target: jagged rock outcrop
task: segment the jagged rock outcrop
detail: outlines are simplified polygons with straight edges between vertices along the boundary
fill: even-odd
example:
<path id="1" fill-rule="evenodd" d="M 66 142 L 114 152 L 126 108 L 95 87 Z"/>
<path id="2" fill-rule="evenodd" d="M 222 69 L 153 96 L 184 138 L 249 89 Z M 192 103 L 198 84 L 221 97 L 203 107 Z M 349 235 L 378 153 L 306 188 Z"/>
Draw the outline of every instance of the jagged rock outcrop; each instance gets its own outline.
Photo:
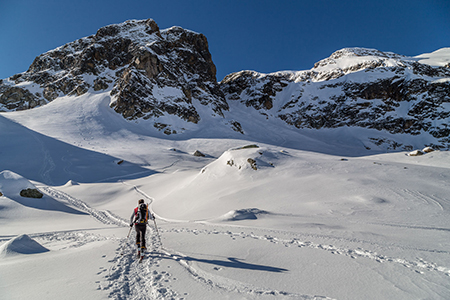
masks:
<path id="1" fill-rule="evenodd" d="M 316 63 L 312 70 L 297 72 L 280 72 L 269 74 L 262 74 L 257 72 L 243 71 L 229 75 L 220 83 L 228 101 L 239 101 L 245 105 L 253 107 L 267 117 L 279 118 L 298 128 L 335 128 L 345 126 L 355 126 L 386 131 L 395 134 L 406 134 L 417 135 L 423 133 L 428 133 L 438 140 L 438 144 L 432 145 L 437 148 L 450 148 L 450 69 L 446 67 L 434 67 L 417 62 L 413 59 L 391 53 L 384 53 L 376 50 L 354 48 L 337 51 L 328 58 Z"/>
<path id="2" fill-rule="evenodd" d="M 435 67 L 424 63 L 417 57 L 407 57 L 393 53 L 361 48 L 345 48 L 316 63 L 311 70 L 265 74 L 252 71 L 242 71 L 228 75 L 218 84 L 216 78 L 216 70 L 204 35 L 177 27 L 161 30 L 153 19 L 138 21 L 133 20 L 100 28 L 96 34 L 70 43 L 36 57 L 28 71 L 0 81 L 0 111 L 11 111 L 29 109 L 43 105 L 61 96 L 80 96 L 86 93 L 104 93 L 111 96 L 111 108 L 128 120 L 143 119 L 153 121 L 154 128 L 166 134 L 178 134 L 186 129 L 182 126 L 174 126 L 166 116 L 173 116 L 191 124 L 198 124 L 205 116 L 222 119 L 221 124 L 240 134 L 246 134 L 245 122 L 229 111 L 229 103 L 252 108 L 264 116 L 270 127 L 272 119 L 280 119 L 294 128 L 320 129 L 324 128 L 355 127 L 374 129 L 392 134 L 425 135 L 431 136 L 434 141 L 425 145 L 440 149 L 449 149 L 450 142 L 450 66 L 448 62 Z M 402 145 L 393 140 L 370 136 L 375 145 L 389 144 L 391 148 L 409 150 L 410 145 Z"/>
<path id="3" fill-rule="evenodd" d="M 110 25 L 99 29 L 95 35 L 83 38 L 38 56 L 26 72 L 18 74 L 0 82 L 0 111 L 8 111 L 28 109 L 47 103 L 61 96 L 68 95 L 79 96 L 89 92 L 109 91 L 113 99 L 111 107 L 127 119 L 160 117 L 165 114 L 175 115 L 188 122 L 199 123 L 200 116 L 195 105 L 210 106 L 214 113 L 221 116 L 228 106 L 216 80 L 216 69 L 208 49 L 208 42 L 204 35 L 177 27 L 161 30 L 153 19 L 139 21 L 129 21 L 116 25 Z"/>
<path id="4" fill-rule="evenodd" d="M 205 36 L 178 27 L 174 27 L 161 32 L 160 37 L 153 43 L 139 49 L 132 61 L 124 70 L 111 93 L 116 99 L 112 106 L 127 119 L 159 117 L 166 113 L 176 115 L 188 122 L 198 123 L 200 116 L 193 103 L 195 99 L 201 104 L 206 106 L 210 105 L 212 110 L 221 117 L 228 107 L 222 92 L 219 88 L 215 75 L 216 71 L 208 49 L 208 44 Z"/>

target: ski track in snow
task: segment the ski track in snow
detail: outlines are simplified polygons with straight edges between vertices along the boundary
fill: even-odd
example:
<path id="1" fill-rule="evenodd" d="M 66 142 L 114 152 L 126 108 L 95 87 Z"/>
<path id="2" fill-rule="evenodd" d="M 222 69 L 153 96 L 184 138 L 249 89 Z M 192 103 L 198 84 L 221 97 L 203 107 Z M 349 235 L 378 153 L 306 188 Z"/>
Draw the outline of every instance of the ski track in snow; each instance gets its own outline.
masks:
<path id="1" fill-rule="evenodd" d="M 135 256 L 136 248 L 132 242 L 133 238 L 122 240 L 121 246 L 117 248 L 115 257 L 109 262 L 113 264 L 106 277 L 108 284 L 98 288 L 111 291 L 109 297 L 116 300 L 133 299 L 172 299 L 180 300 L 185 298 L 167 286 L 169 282 L 176 279 L 167 271 L 157 271 L 162 259 L 170 258 L 177 262 L 198 282 L 210 288 L 217 289 L 230 293 L 236 293 L 253 297 L 269 297 L 311 300 L 326 299 L 332 299 L 327 297 L 319 296 L 300 295 L 286 292 L 253 287 L 237 282 L 229 283 L 230 279 L 226 282 L 211 274 L 194 268 L 184 257 L 182 253 L 172 254 L 163 248 L 159 234 L 154 225 L 149 225 L 147 238 L 151 249 L 143 263 L 139 263 Z M 121 226 L 129 226 L 125 220 L 108 211 L 102 211 L 94 209 L 81 200 L 73 197 L 63 192 L 47 186 L 41 186 L 41 190 L 48 195 L 56 199 L 68 202 L 79 209 L 90 214 L 94 218 L 105 224 Z M 66 240 L 72 243 L 72 247 L 81 246 L 89 242 L 108 239 L 103 237 L 80 232 L 68 233 L 53 233 L 35 236 L 50 241 L 57 241 Z M 134 185 L 134 190 L 152 203 L 153 199 Z"/>
<path id="2" fill-rule="evenodd" d="M 128 226 L 128 222 L 124 219 L 118 216 L 107 210 L 97 210 L 92 208 L 81 200 L 73 197 L 68 194 L 50 187 L 46 186 L 40 186 L 39 189 L 46 194 L 51 197 L 57 200 L 62 201 L 66 201 L 82 211 L 87 213 L 99 221 L 105 224 L 111 225 L 115 225 L 125 227 L 123 226 Z"/>
<path id="3" fill-rule="evenodd" d="M 171 288 L 170 284 L 177 279 L 167 270 L 162 270 L 161 262 L 165 259 L 170 259 L 177 262 L 195 281 L 209 289 L 222 291 L 226 293 L 248 298 L 297 299 L 311 300 L 318 299 L 332 299 L 324 296 L 303 295 L 281 291 L 265 289 L 214 275 L 196 267 L 188 260 L 186 255 L 175 251 L 163 248 L 159 233 L 180 233 L 198 235 L 218 234 L 227 236 L 231 239 L 244 239 L 249 238 L 276 244 L 285 247 L 311 248 L 322 251 L 326 251 L 336 255 L 343 255 L 353 259 L 369 259 L 381 263 L 398 264 L 422 275 L 425 271 L 436 272 L 450 277 L 450 269 L 418 258 L 415 262 L 401 258 L 391 257 L 361 248 L 350 249 L 305 241 L 298 238 L 277 238 L 276 231 L 268 229 L 254 228 L 259 231 L 267 231 L 268 234 L 260 235 L 249 232 L 253 228 L 215 224 L 204 222 L 192 222 L 204 226 L 214 226 L 214 229 L 202 229 L 176 228 L 157 231 L 154 225 L 150 221 L 147 237 L 150 248 L 141 264 L 136 257 L 136 248 L 133 242 L 133 233 L 128 239 L 110 238 L 99 235 L 79 231 L 33 234 L 32 237 L 41 240 L 43 245 L 49 247 L 54 242 L 58 242 L 60 249 L 79 247 L 91 242 L 107 240 L 121 240 L 113 259 L 108 262 L 113 265 L 109 268 L 108 274 L 101 275 L 106 279 L 107 284 L 99 284 L 99 289 L 109 291 L 109 298 L 118 300 L 133 299 L 166 299 L 181 300 L 188 296 L 187 292 L 182 295 Z M 80 200 L 54 188 L 46 186 L 40 186 L 42 191 L 55 199 L 66 202 L 89 214 L 94 218 L 105 224 L 123 227 L 128 226 L 128 221 L 108 211 L 96 210 Z M 441 199 L 436 199 L 411 191 L 403 191 L 417 197 L 426 202 L 435 204 L 442 208 Z M 135 191 L 147 199 L 150 205 L 154 200 L 134 185 Z M 218 231 L 216 227 L 229 227 Z"/>
<path id="4" fill-rule="evenodd" d="M 179 300 L 184 299 L 168 286 L 169 281 L 176 280 L 169 272 L 159 270 L 161 259 L 156 251 L 158 243 L 154 230 L 150 230 L 151 234 L 147 235 L 148 243 L 152 247 L 150 252 L 145 253 L 147 257 L 140 264 L 136 255 L 136 248 L 131 239 L 122 241 L 122 246 L 117 249 L 115 257 L 110 261 L 113 265 L 110 269 L 106 277 L 108 284 L 101 288 L 105 290 L 109 290 L 109 298 L 118 300 L 133 299 L 141 299 L 145 300 L 156 299 L 175 299 Z"/>
<path id="5" fill-rule="evenodd" d="M 443 204 L 443 203 L 448 204 L 448 200 L 445 200 L 433 195 L 425 195 L 425 194 L 418 191 L 414 191 L 406 189 L 402 191 L 411 196 L 411 198 L 417 198 L 421 200 L 426 204 L 432 204 L 436 206 L 441 210 L 443 211 L 445 210 Z"/>
<path id="6" fill-rule="evenodd" d="M 47 247 L 51 248 L 54 243 L 58 243 L 58 248 L 53 250 L 60 250 L 72 248 L 78 248 L 90 243 L 95 242 L 109 240 L 117 240 L 117 238 L 110 237 L 106 237 L 98 234 L 89 233 L 84 231 L 62 231 L 60 232 L 38 233 L 29 235 L 31 238 L 39 240 L 41 244 Z"/>
<path id="7" fill-rule="evenodd" d="M 161 270 L 161 263 L 163 260 L 170 259 L 177 262 L 191 276 L 200 284 L 204 285 L 208 290 L 220 290 L 228 294 L 232 293 L 237 294 L 241 297 L 260 298 L 285 299 L 319 300 L 320 299 L 331 300 L 332 298 L 317 296 L 302 295 L 275 290 L 271 290 L 250 286 L 246 284 L 228 279 L 223 279 L 212 274 L 195 268 L 186 258 L 183 254 L 162 248 L 159 240 L 154 230 L 151 230 L 150 242 L 151 248 L 143 262 L 139 263 L 135 255 L 136 251 L 135 246 L 130 239 L 123 241 L 126 254 L 120 255 L 120 248 L 117 249 L 115 258 L 111 261 L 114 265 L 111 268 L 107 277 L 108 285 L 101 288 L 110 290 L 109 298 L 118 300 L 133 299 L 162 299 L 181 300 L 188 296 L 188 292 L 181 295 L 175 291 L 170 286 L 171 282 L 177 280 L 169 271 Z"/>

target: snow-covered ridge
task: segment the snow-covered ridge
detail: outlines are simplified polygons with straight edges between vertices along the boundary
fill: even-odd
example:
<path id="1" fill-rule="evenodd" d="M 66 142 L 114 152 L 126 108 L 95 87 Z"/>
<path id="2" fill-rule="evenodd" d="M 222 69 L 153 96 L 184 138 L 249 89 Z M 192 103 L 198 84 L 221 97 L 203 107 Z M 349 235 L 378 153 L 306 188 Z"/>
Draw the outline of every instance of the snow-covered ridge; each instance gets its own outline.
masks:
<path id="1" fill-rule="evenodd" d="M 346 74 L 368 68 L 387 67 L 392 67 L 401 65 L 400 61 L 404 56 L 389 52 L 382 52 L 376 49 L 356 48 L 344 48 L 333 53 L 330 57 L 317 62 L 312 70 L 319 73 L 341 70 L 342 74 Z M 318 76 L 319 80 L 325 76 L 323 74 L 322 76 Z"/>
<path id="2" fill-rule="evenodd" d="M 414 57 L 419 63 L 426 64 L 431 66 L 446 67 L 450 67 L 450 48 L 442 48 L 431 53 L 423 54 Z"/>
<path id="3" fill-rule="evenodd" d="M 408 150 L 430 146 L 441 149 L 448 149 L 448 127 L 450 70 L 445 62 L 449 60 L 449 53 L 445 48 L 424 56 L 408 57 L 389 52 L 363 48 L 345 48 L 316 63 L 312 69 L 300 71 L 287 71 L 264 74 L 254 71 L 242 71 L 228 75 L 219 83 L 215 80 L 216 69 L 209 52 L 207 38 L 201 34 L 175 26 L 161 31 L 153 19 L 143 20 L 133 20 L 100 28 L 95 35 L 83 38 L 38 56 L 27 72 L 10 77 L 0 83 L 0 110 L 7 111 L 30 109 L 67 96 L 102 95 L 108 98 L 110 108 L 127 120 L 141 123 L 166 135 L 186 136 L 210 130 L 213 123 L 224 129 L 227 135 L 247 135 L 254 126 L 242 115 L 255 113 L 263 119 L 266 127 L 277 127 L 280 120 L 294 130 L 351 127 L 359 127 L 379 130 L 380 134 L 370 136 L 374 144 L 366 149 L 384 144 L 386 148 Z M 399 137 L 385 137 L 386 133 L 395 135 L 406 134 L 423 137 L 420 142 L 406 143 Z"/>
<path id="4" fill-rule="evenodd" d="M 306 128 L 320 129 L 324 128 L 353 127 L 373 128 L 395 134 L 404 133 L 416 136 L 421 135 L 421 141 L 428 140 L 424 145 L 448 149 L 450 102 L 450 68 L 441 65 L 433 66 L 423 63 L 420 59 L 372 49 L 356 48 L 345 48 L 334 53 L 329 57 L 317 63 L 310 71 L 287 71 L 264 74 L 253 71 L 243 71 L 228 75 L 220 84 L 229 102 L 236 102 L 255 109 L 268 119 L 278 118 L 299 129 Z M 390 139 L 379 136 L 370 136 L 375 144 L 384 144 L 389 148 L 411 150 L 419 145 L 405 144 L 396 138 Z M 439 51 L 429 57 L 439 57 L 439 61 L 445 61 L 444 57 L 450 58 L 445 51 Z"/>

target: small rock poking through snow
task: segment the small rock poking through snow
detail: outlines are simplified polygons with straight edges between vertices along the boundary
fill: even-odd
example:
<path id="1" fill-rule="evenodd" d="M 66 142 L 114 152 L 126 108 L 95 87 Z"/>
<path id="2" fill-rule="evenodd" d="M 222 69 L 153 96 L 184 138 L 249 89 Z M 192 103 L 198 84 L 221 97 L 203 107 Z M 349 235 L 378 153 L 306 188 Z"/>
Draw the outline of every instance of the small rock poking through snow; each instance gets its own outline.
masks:
<path id="1" fill-rule="evenodd" d="M 415 150 L 411 152 L 408 153 L 408 156 L 419 156 L 435 151 L 433 148 L 429 147 L 426 147 L 422 150 Z"/>

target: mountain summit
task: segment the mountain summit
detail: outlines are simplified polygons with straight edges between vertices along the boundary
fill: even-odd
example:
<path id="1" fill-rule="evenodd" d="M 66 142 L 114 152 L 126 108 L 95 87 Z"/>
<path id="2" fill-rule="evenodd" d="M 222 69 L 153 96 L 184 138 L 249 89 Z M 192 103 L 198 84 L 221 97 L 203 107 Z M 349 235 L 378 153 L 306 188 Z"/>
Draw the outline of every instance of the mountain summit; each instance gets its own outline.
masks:
<path id="1" fill-rule="evenodd" d="M 188 123 L 200 126 L 204 118 L 214 118 L 240 134 L 248 134 L 249 122 L 258 120 L 268 127 L 280 126 L 280 120 L 292 130 L 309 129 L 363 128 L 369 130 L 365 134 L 374 147 L 409 150 L 417 146 L 432 146 L 439 149 L 448 149 L 450 144 L 450 50 L 445 49 L 415 57 L 408 57 L 389 52 L 362 48 L 345 48 L 316 63 L 310 71 L 288 71 L 265 74 L 252 71 L 243 71 L 227 75 L 219 84 L 216 78 L 216 68 L 209 52 L 207 39 L 204 35 L 177 27 L 161 30 L 153 19 L 139 21 L 133 20 L 100 28 L 95 35 L 83 38 L 38 56 L 27 71 L 0 81 L 0 111 L 24 110 L 44 105 L 60 97 L 68 95 L 76 97 L 89 93 L 106 93 L 110 98 L 110 108 L 128 120 L 150 120 L 155 128 L 167 134 L 180 134 L 185 131 Z M 411 136 L 407 143 L 400 140 L 399 134 Z M 243 116 L 243 110 L 248 115 L 250 108 L 251 118 Z"/>
<path id="2" fill-rule="evenodd" d="M 216 113 L 222 116 L 222 110 L 229 109 L 216 80 L 216 67 L 212 61 L 205 36 L 179 27 L 174 27 L 161 31 L 153 19 L 140 21 L 129 21 L 116 25 L 110 25 L 99 29 L 95 35 L 83 38 L 38 56 L 31 65 L 27 72 L 15 75 L 4 81 L 0 87 L 0 110 L 7 111 L 29 109 L 47 103 L 65 95 L 81 96 L 86 93 L 109 91 L 112 98 L 111 107 L 125 118 L 130 120 L 138 118 L 156 118 L 165 114 L 173 114 L 188 122 L 198 123 L 200 116 L 192 102 L 196 100 L 203 105 L 209 106 Z"/>

